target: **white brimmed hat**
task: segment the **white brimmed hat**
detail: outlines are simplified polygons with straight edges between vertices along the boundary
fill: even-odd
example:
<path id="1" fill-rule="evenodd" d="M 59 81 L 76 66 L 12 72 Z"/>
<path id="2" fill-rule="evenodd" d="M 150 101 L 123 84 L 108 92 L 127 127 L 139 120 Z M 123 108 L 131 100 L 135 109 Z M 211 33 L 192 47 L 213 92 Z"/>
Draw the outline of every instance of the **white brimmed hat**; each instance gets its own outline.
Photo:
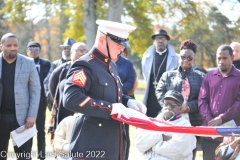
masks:
<path id="1" fill-rule="evenodd" d="M 124 46 L 126 45 L 123 43 L 128 41 L 128 37 L 130 33 L 136 29 L 136 28 L 137 27 L 126 24 L 111 21 L 103 20 L 97 20 L 96 23 L 97 24 L 99 25 L 98 28 L 99 31 L 105 34 L 110 37 L 113 41 Z"/>

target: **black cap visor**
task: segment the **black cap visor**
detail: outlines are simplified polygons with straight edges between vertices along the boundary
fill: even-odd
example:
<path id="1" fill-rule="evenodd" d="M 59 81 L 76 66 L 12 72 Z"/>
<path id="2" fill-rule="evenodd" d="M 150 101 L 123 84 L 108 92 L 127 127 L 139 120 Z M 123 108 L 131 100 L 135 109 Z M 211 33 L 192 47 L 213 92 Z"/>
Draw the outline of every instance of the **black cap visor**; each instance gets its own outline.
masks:
<path id="1" fill-rule="evenodd" d="M 180 100 L 173 96 L 167 95 L 169 96 L 164 97 L 164 99 L 169 98 L 171 98 L 175 100 L 182 105 L 182 101 L 181 103 Z"/>
<path id="2" fill-rule="evenodd" d="M 116 43 L 126 47 L 126 43 L 124 43 L 128 41 L 128 39 L 118 37 L 109 33 L 105 34 L 112 40 Z"/>

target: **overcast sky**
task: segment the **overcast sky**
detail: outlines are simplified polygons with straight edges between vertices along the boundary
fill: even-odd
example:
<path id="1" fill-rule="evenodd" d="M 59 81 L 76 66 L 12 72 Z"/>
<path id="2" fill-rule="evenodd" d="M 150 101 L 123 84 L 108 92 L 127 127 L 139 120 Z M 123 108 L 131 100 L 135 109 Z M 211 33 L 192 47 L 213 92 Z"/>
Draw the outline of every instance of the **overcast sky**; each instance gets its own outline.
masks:
<path id="1" fill-rule="evenodd" d="M 238 18 L 240 14 L 240 3 L 236 0 L 225 0 L 225 2 L 223 3 L 220 2 L 223 0 L 207 0 L 205 1 L 210 2 L 215 5 L 216 5 L 222 14 L 229 18 L 229 20 L 236 21 Z M 44 5 L 42 4 L 38 5 L 36 5 L 31 7 L 31 8 L 27 13 L 27 18 L 25 19 L 34 19 L 34 23 L 39 22 L 37 21 L 41 20 L 45 13 L 44 9 Z M 176 20 L 172 19 L 167 19 L 169 20 L 164 19 L 163 21 L 159 20 L 156 20 L 156 22 L 152 22 L 156 25 L 157 24 L 164 25 L 168 26 L 169 24 L 171 27 L 172 23 Z M 202 2 L 202 0 L 195 0 L 193 1 L 198 1 Z"/>
<path id="2" fill-rule="evenodd" d="M 218 7 L 221 13 L 223 14 L 231 20 L 236 21 L 240 15 L 240 3 L 235 0 L 228 0 L 233 2 L 228 2 L 226 1 L 220 5 L 218 4 L 220 3 L 216 3 L 216 4 Z M 220 1 L 222 0 L 217 0 Z M 234 3 L 235 2 L 237 3 Z"/>

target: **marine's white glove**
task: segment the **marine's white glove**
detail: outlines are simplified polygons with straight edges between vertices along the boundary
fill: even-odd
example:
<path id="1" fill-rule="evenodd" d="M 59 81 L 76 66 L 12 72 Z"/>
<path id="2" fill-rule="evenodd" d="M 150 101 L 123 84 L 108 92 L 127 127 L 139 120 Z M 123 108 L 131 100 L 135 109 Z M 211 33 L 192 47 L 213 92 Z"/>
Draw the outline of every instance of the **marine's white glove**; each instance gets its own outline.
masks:
<path id="1" fill-rule="evenodd" d="M 131 118 L 130 117 L 128 114 L 127 108 L 121 103 L 113 103 L 112 106 L 112 110 L 111 115 L 114 114 L 118 114 L 117 118 L 120 118 L 122 115 L 127 118 Z"/>
<path id="2" fill-rule="evenodd" d="M 129 99 L 127 103 L 127 106 L 130 108 L 140 111 L 145 114 L 146 114 L 147 109 L 145 105 L 141 102 L 134 99 Z"/>

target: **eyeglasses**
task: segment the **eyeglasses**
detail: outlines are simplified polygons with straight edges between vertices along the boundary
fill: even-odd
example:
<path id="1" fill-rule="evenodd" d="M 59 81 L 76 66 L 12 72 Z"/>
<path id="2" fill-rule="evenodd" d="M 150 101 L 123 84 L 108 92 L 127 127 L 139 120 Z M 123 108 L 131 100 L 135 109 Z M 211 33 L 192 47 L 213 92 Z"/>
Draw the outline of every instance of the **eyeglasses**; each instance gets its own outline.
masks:
<path id="1" fill-rule="evenodd" d="M 173 103 L 172 103 L 165 100 L 164 101 L 164 107 L 170 106 L 171 108 L 175 108 L 182 105 L 179 104 Z"/>
<path id="2" fill-rule="evenodd" d="M 63 47 L 63 50 L 70 50 L 72 48 L 70 47 Z"/>
<path id="3" fill-rule="evenodd" d="M 75 50 L 75 52 L 79 53 L 86 54 L 88 51 L 84 49 L 83 50 L 77 49 L 79 50 Z"/>
<path id="4" fill-rule="evenodd" d="M 184 62 L 184 60 L 191 61 L 193 60 L 193 57 L 189 57 L 181 56 L 181 58 Z"/>
<path id="5" fill-rule="evenodd" d="M 154 40 L 158 41 L 162 40 L 160 41 L 164 41 L 168 39 L 164 36 L 160 37 L 155 37 Z"/>
<path id="6" fill-rule="evenodd" d="M 28 50 L 33 51 L 39 51 L 40 49 L 40 47 L 28 47 Z"/>

